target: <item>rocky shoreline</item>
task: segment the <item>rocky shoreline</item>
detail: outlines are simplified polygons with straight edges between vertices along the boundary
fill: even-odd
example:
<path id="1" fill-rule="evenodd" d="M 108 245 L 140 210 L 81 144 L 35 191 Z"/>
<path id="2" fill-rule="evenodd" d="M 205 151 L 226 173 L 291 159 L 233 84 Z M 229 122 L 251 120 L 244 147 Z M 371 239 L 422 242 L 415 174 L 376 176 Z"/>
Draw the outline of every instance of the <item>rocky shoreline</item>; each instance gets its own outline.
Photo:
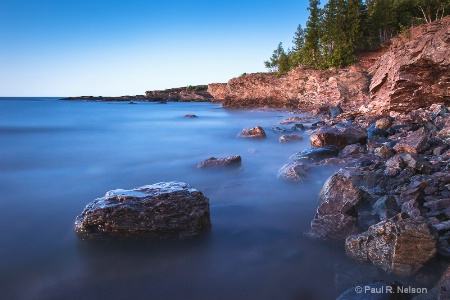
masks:
<path id="1" fill-rule="evenodd" d="M 300 109 L 313 112 L 319 121 L 307 127 L 302 117 L 294 117 L 281 122 L 281 126 L 288 125 L 292 128 L 276 127 L 277 132 L 305 131 L 309 135 L 311 148 L 292 155 L 292 161 L 281 167 L 278 175 L 279 179 L 297 182 L 306 181 L 315 166 L 332 165 L 341 167 L 325 183 L 318 197 L 318 208 L 308 233 L 311 238 L 334 243 L 344 248 L 348 257 L 382 270 L 386 273 L 419 281 L 419 276 L 432 276 L 423 271 L 431 261 L 447 268 L 436 287 L 432 291 L 432 299 L 450 299 L 449 261 L 450 256 L 450 112 L 447 107 L 450 103 L 450 16 L 440 21 L 412 28 L 407 36 L 396 37 L 370 68 L 359 63 L 347 69 L 320 71 L 297 68 L 281 78 L 272 73 L 251 74 L 232 79 L 226 84 L 210 84 L 207 89 L 194 87 L 148 92 L 145 96 L 69 98 L 65 100 L 131 101 L 208 101 L 221 102 L 224 108 L 242 108 L 259 107 Z M 94 238 L 110 229 L 109 234 L 117 234 L 121 237 L 168 238 L 166 227 L 170 227 L 170 237 L 189 238 L 209 229 L 209 201 L 197 190 L 193 199 L 191 187 L 183 183 L 160 183 L 155 185 L 170 186 L 169 191 L 152 191 L 159 202 L 163 198 L 165 210 L 159 210 L 160 204 L 144 205 L 142 210 L 151 212 L 149 216 L 140 209 L 134 214 L 139 221 L 113 219 L 125 213 L 102 212 L 99 221 L 88 215 L 91 210 L 94 215 L 99 212 L 93 206 L 111 207 L 103 202 L 115 199 L 114 207 L 122 207 L 124 201 L 144 199 L 145 204 L 153 201 L 144 186 L 126 195 L 108 194 L 88 205 L 76 222 L 76 232 L 84 239 Z M 209 168 L 241 167 L 241 157 L 237 155 L 227 158 L 210 158 L 196 166 L 200 169 Z M 238 138 L 267 138 L 263 128 L 258 126 L 241 131 Z M 183 219 L 183 215 L 195 215 L 199 210 L 196 204 L 197 199 L 201 208 L 201 221 L 192 220 L 202 225 L 198 228 Z M 371 294 L 352 295 L 353 287 L 343 294 L 339 299 L 370 299 Z M 280 142 L 291 142 L 302 139 L 298 134 L 284 135 Z M 400 299 L 429 299 L 424 295 L 409 294 Z M 185 209 L 179 206 L 186 198 L 192 200 L 191 206 Z M 172 218 L 174 214 L 181 219 L 179 229 Z M 113 226 L 123 221 L 127 224 L 118 230 Z M 361 281 L 359 285 L 370 286 L 378 283 Z M 381 286 L 394 288 L 398 283 L 387 283 Z M 139 227 L 142 222 L 151 224 L 144 229 Z M 387 293 L 384 298 L 376 299 L 391 299 Z"/>

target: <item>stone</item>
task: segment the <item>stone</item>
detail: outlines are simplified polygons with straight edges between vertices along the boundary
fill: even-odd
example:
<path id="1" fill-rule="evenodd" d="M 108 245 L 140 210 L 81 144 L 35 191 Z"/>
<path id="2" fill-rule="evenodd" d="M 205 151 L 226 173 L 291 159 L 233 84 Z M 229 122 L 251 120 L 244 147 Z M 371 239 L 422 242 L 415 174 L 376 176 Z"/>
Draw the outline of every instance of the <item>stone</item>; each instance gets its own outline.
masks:
<path id="1" fill-rule="evenodd" d="M 333 146 L 324 146 L 326 147 L 318 148 L 311 148 L 294 154 L 293 159 L 296 160 L 308 160 L 314 162 L 320 161 L 320 160 L 332 157 L 337 157 L 339 153 L 339 149 L 337 147 Z"/>
<path id="2" fill-rule="evenodd" d="M 344 112 L 340 106 L 341 105 L 338 105 L 334 106 L 330 108 L 330 112 L 331 116 L 333 119 L 337 117 Z"/>
<path id="3" fill-rule="evenodd" d="M 291 134 L 289 135 L 284 135 L 279 138 L 279 142 L 284 143 L 295 142 L 303 140 L 303 137 L 296 134 Z"/>
<path id="4" fill-rule="evenodd" d="M 285 133 L 293 131 L 291 130 L 293 129 L 289 129 L 277 126 L 278 127 L 273 128 L 272 130 L 276 133 Z"/>
<path id="5" fill-rule="evenodd" d="M 392 218 L 400 213 L 400 210 L 397 204 L 395 197 L 391 196 L 387 196 L 385 195 L 377 200 L 373 206 L 372 214 L 374 214 L 378 215 L 380 220 L 382 221 L 387 220 Z"/>
<path id="6" fill-rule="evenodd" d="M 220 158 L 220 159 L 213 157 L 209 158 L 206 160 L 197 165 L 196 168 L 202 169 L 203 168 L 213 168 L 234 167 L 240 167 L 241 165 L 241 160 L 242 162 L 241 156 L 237 155 L 235 155 L 225 158 Z"/>
<path id="7" fill-rule="evenodd" d="M 295 124 L 292 128 L 292 130 L 303 131 L 305 131 L 305 126 L 303 124 L 299 123 L 297 124 Z"/>
<path id="8" fill-rule="evenodd" d="M 317 148 L 324 147 L 330 145 L 335 146 L 340 149 L 344 149 L 347 145 L 359 143 L 361 144 L 365 144 L 367 140 L 367 135 L 365 131 L 361 128 L 354 126 L 342 128 L 324 127 L 320 128 L 310 136 L 310 142 L 312 147 Z"/>
<path id="9" fill-rule="evenodd" d="M 266 138 L 266 134 L 263 128 L 259 126 L 257 126 L 250 129 L 243 129 L 241 133 L 237 136 L 239 137 L 244 138 Z"/>
<path id="10" fill-rule="evenodd" d="M 437 240 L 435 235 L 431 232 L 427 224 L 423 218 L 405 218 L 402 214 L 391 219 L 381 222 L 370 227 L 368 231 L 357 235 L 350 236 L 346 239 L 345 246 L 347 255 L 352 258 L 361 261 L 370 261 L 375 265 L 390 273 L 403 276 L 410 276 L 416 272 L 437 253 L 436 244 Z"/>
<path id="11" fill-rule="evenodd" d="M 342 158 L 352 155 L 363 153 L 365 152 L 364 147 L 359 144 L 353 144 L 347 146 L 339 153 L 339 157 Z"/>
<path id="12" fill-rule="evenodd" d="M 303 182 L 309 175 L 311 171 L 311 167 L 307 165 L 297 162 L 291 162 L 293 163 L 286 164 L 279 170 L 278 174 L 278 178 L 280 178 L 289 181 L 299 182 Z"/>
<path id="13" fill-rule="evenodd" d="M 431 164 L 425 159 L 413 154 L 398 153 L 391 158 L 386 162 L 386 170 L 385 174 L 394 172 L 392 170 L 396 170 L 396 174 L 400 173 L 400 171 L 408 167 L 421 173 L 426 174 L 430 174 L 433 172 L 433 168 Z"/>
<path id="14" fill-rule="evenodd" d="M 429 111 L 431 111 L 434 115 L 435 117 L 440 116 L 445 116 L 445 114 L 449 113 L 449 110 L 445 106 L 441 104 L 434 103 L 429 107 Z"/>
<path id="15" fill-rule="evenodd" d="M 383 129 L 376 127 L 376 124 L 372 124 L 367 130 L 367 134 L 368 140 L 374 140 L 386 138 L 388 135 L 387 131 Z"/>
<path id="16" fill-rule="evenodd" d="M 404 139 L 400 140 L 393 148 L 396 152 L 398 152 L 417 154 L 423 153 L 428 147 L 428 134 L 423 126 L 421 128 L 410 134 Z"/>
<path id="17" fill-rule="evenodd" d="M 76 217 L 75 226 L 75 231 L 79 238 L 84 240 L 117 239 L 185 239 L 197 236 L 209 230 L 211 226 L 210 218 L 209 199 L 200 192 L 185 183 L 173 181 L 174 182 L 162 182 L 144 186 L 130 190 L 119 189 L 110 191 L 103 197 L 99 198 L 88 204 L 80 215 Z"/>
<path id="18" fill-rule="evenodd" d="M 189 118 L 197 118 L 198 116 L 194 114 L 187 114 L 185 115 L 184 116 L 184 117 Z"/>
<path id="19" fill-rule="evenodd" d="M 445 198 L 441 199 L 438 199 L 434 200 L 426 201 L 423 205 L 429 209 L 433 212 L 436 212 L 444 210 L 448 208 L 450 208 L 450 198 Z"/>
<path id="20" fill-rule="evenodd" d="M 393 118 L 389 116 L 387 117 L 383 117 L 379 119 L 375 122 L 375 127 L 382 130 L 386 130 L 390 128 L 393 124 L 394 118 Z"/>

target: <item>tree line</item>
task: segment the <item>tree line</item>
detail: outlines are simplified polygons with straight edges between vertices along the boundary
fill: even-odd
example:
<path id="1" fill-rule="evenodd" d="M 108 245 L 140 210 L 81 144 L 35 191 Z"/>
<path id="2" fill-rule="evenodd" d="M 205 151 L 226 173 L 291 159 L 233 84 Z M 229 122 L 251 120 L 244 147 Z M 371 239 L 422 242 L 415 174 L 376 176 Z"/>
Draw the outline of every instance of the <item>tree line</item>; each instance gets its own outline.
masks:
<path id="1" fill-rule="evenodd" d="M 375 50 L 387 42 L 395 35 L 401 32 L 406 32 L 409 27 L 425 23 L 429 23 L 442 18 L 450 13 L 450 0 L 329 0 L 322 8 L 320 0 L 309 0 L 309 16 L 304 29 L 300 24 L 294 34 L 292 48 L 285 51 L 281 42 L 274 51 L 269 60 L 264 62 L 266 67 L 271 71 L 277 72 L 281 75 L 298 66 L 303 66 L 315 69 L 327 69 L 331 67 L 341 68 L 350 64 L 356 60 L 355 53 L 364 51 Z"/>

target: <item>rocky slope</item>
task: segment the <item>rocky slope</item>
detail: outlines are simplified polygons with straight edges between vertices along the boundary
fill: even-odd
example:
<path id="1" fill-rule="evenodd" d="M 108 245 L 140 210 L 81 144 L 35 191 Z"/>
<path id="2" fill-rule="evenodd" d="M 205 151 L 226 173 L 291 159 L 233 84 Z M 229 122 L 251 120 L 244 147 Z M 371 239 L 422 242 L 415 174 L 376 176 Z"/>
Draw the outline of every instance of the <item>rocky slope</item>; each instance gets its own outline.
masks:
<path id="1" fill-rule="evenodd" d="M 390 111 L 403 112 L 423 107 L 428 107 L 433 103 L 450 104 L 450 15 L 437 22 L 412 28 L 409 32 L 392 39 L 389 49 L 368 68 L 368 63 L 361 63 L 345 69 L 320 71 L 307 69 L 299 67 L 280 77 L 272 73 L 262 73 L 250 74 L 232 79 L 226 84 L 213 84 L 208 86 L 208 92 L 214 97 L 215 101 L 222 101 L 224 107 L 241 108 L 257 107 L 290 108 L 317 110 L 324 106 L 334 106 L 338 104 L 345 110 L 354 110 L 361 109 L 362 113 L 381 114 L 386 114 Z"/>

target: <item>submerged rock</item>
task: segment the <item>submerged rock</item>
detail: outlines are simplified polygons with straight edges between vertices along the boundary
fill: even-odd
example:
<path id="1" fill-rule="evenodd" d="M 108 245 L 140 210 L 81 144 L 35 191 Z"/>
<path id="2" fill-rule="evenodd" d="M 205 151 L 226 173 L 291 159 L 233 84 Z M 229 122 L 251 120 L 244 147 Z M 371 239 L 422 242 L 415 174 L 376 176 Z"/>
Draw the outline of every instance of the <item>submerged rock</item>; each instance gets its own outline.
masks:
<path id="1" fill-rule="evenodd" d="M 309 160 L 314 162 L 319 161 L 323 159 L 334 157 L 337 157 L 339 153 L 339 149 L 337 147 L 330 145 L 331 146 L 327 146 L 320 148 L 311 148 L 298 153 L 294 154 L 293 159 L 296 160 Z"/>
<path id="2" fill-rule="evenodd" d="M 266 134 L 263 128 L 259 126 L 257 126 L 250 129 L 243 129 L 242 131 L 238 136 L 238 137 L 245 138 L 265 138 L 266 136 Z"/>
<path id="3" fill-rule="evenodd" d="M 199 191 L 182 182 L 162 182 L 129 190 L 118 189 L 110 191 L 103 197 L 95 200 L 86 206 L 81 215 L 77 216 L 75 223 L 75 232 L 81 239 L 90 240 L 115 238 L 120 239 L 184 239 L 196 236 L 210 229 L 211 225 L 210 218 L 209 199 Z"/>
<path id="4" fill-rule="evenodd" d="M 303 137 L 296 134 L 291 134 L 289 135 L 284 135 L 279 138 L 279 142 L 284 143 L 294 142 L 303 140 Z"/>
<path id="5" fill-rule="evenodd" d="M 294 162 L 285 165 L 280 169 L 278 173 L 278 177 L 289 181 L 295 181 L 299 182 L 304 181 L 311 171 L 311 167 L 298 162 Z"/>
<path id="6" fill-rule="evenodd" d="M 198 116 L 194 114 L 187 114 L 183 116 L 186 118 L 197 118 Z"/>
<path id="7" fill-rule="evenodd" d="M 399 215 L 391 219 L 379 223 L 370 227 L 368 231 L 357 235 L 349 236 L 346 240 L 346 251 L 347 255 L 354 259 L 361 261 L 370 261 L 387 272 L 399 275 L 408 276 L 413 274 L 417 271 L 428 261 L 435 256 L 437 251 L 436 246 L 436 237 L 431 232 L 428 226 L 423 218 L 404 218 L 406 215 Z"/>
<path id="8" fill-rule="evenodd" d="M 211 168 L 232 167 L 240 167 L 241 165 L 241 160 L 242 162 L 241 156 L 237 155 L 235 155 L 225 158 L 220 158 L 220 159 L 213 157 L 209 158 L 206 160 L 197 165 L 196 168 L 202 169 L 203 168 Z"/>

